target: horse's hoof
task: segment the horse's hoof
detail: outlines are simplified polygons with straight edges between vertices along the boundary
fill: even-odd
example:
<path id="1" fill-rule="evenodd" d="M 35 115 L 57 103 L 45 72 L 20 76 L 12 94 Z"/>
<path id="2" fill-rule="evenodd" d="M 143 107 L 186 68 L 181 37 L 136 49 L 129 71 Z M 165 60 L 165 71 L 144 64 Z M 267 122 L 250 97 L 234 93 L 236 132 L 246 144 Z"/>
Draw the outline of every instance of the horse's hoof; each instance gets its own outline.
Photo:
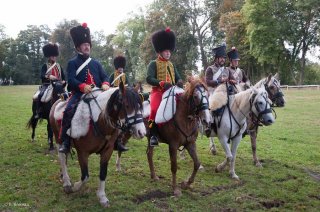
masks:
<path id="1" fill-rule="evenodd" d="M 63 189 L 64 187 L 64 192 L 67 194 L 73 193 L 72 188 L 72 186 L 68 185 L 70 186 L 64 186 Z"/>
<path id="2" fill-rule="evenodd" d="M 233 180 L 240 181 L 240 179 L 236 174 L 232 174 L 234 175 L 231 175 L 231 177 Z"/>
<path id="3" fill-rule="evenodd" d="M 261 163 L 258 161 L 256 163 L 255 161 L 255 166 L 261 168 L 263 167 Z"/>
<path id="4" fill-rule="evenodd" d="M 174 191 L 174 195 L 175 197 L 179 197 L 183 194 L 182 193 L 180 189 L 175 189 Z"/>
<path id="5" fill-rule="evenodd" d="M 221 172 L 221 171 L 217 166 L 215 169 L 216 174 L 217 173 Z"/>
<path id="6" fill-rule="evenodd" d="M 154 181 L 159 181 L 160 178 L 157 176 L 153 176 L 150 178 Z"/>
<path id="7" fill-rule="evenodd" d="M 200 171 L 204 171 L 204 168 L 201 164 L 198 169 Z"/>
<path id="8" fill-rule="evenodd" d="M 105 200 L 107 201 L 100 202 L 101 206 L 105 208 L 109 208 L 110 207 L 109 200 Z"/>
<path id="9" fill-rule="evenodd" d="M 181 188 L 185 190 L 188 189 L 190 189 L 190 183 L 189 185 L 186 181 L 182 181 L 184 182 L 181 182 Z"/>

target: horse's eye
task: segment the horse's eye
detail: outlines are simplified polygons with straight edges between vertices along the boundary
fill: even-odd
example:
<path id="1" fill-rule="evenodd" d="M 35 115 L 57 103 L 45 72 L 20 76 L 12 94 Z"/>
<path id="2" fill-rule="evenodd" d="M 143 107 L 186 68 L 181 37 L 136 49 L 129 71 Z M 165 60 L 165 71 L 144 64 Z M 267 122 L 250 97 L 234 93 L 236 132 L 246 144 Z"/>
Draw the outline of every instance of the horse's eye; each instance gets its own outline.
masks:
<path id="1" fill-rule="evenodd" d="M 263 102 L 259 101 L 261 102 L 258 102 L 259 105 L 263 105 Z"/>
<path id="2" fill-rule="evenodd" d="M 275 87 L 276 86 L 272 85 L 271 84 L 270 89 L 274 89 Z"/>

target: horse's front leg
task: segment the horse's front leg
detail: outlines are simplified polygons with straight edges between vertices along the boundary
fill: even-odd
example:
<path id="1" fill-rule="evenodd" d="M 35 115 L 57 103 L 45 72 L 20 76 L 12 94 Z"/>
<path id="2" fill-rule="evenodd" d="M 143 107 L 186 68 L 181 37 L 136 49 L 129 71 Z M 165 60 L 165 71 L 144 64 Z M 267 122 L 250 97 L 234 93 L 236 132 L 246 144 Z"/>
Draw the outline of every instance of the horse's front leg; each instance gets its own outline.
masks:
<path id="1" fill-rule="evenodd" d="M 58 155 L 60 163 L 62 174 L 63 187 L 66 194 L 72 193 L 72 186 L 69 175 L 68 175 L 66 159 L 66 154 L 58 152 Z"/>
<path id="2" fill-rule="evenodd" d="M 80 190 L 86 183 L 89 179 L 88 165 L 88 161 L 89 153 L 84 152 L 80 151 L 77 151 L 79 164 L 81 169 L 81 177 L 80 181 L 76 182 L 73 187 L 72 190 L 74 192 L 76 192 Z"/>
<path id="3" fill-rule="evenodd" d="M 107 197 L 106 198 L 105 188 L 106 180 L 108 169 L 108 163 L 110 159 L 113 152 L 113 148 L 114 142 L 112 142 L 108 141 L 110 142 L 108 145 L 106 150 L 101 153 L 100 160 L 100 172 L 99 179 L 100 179 L 98 188 L 97 193 L 96 193 L 100 203 L 103 207 L 109 207 L 109 201 Z"/>
<path id="4" fill-rule="evenodd" d="M 53 151 L 54 150 L 53 137 L 53 133 L 50 123 L 49 119 L 46 121 L 48 121 L 47 126 L 48 139 L 49 151 Z"/>
<path id="5" fill-rule="evenodd" d="M 177 197 L 181 196 L 181 191 L 178 187 L 176 181 L 177 163 L 177 150 L 178 148 L 174 146 L 169 144 L 169 150 L 171 163 L 172 181 L 172 187 L 174 192 L 174 196 Z"/>
<path id="6" fill-rule="evenodd" d="M 256 150 L 256 145 L 257 133 L 257 129 L 255 130 L 253 130 L 249 132 L 251 143 L 251 145 L 253 156 L 254 165 L 258 167 L 262 167 L 262 165 L 257 157 Z"/>
<path id="7" fill-rule="evenodd" d="M 232 155 L 229 145 L 227 142 L 228 142 L 228 138 L 226 137 L 219 137 L 219 140 L 225 152 L 226 158 L 223 162 L 218 165 L 215 170 L 216 172 L 220 172 L 225 169 L 225 168 L 227 164 L 227 163 L 231 161 L 233 156 Z"/>
<path id="8" fill-rule="evenodd" d="M 217 153 L 216 147 L 214 141 L 214 137 L 209 137 L 210 143 L 209 145 L 210 151 L 213 155 L 216 155 Z"/>
<path id="9" fill-rule="evenodd" d="M 200 164 L 200 162 L 198 158 L 196 150 L 196 146 L 195 142 L 190 144 L 186 147 L 194 163 L 193 171 L 187 182 L 183 182 L 182 185 L 182 187 L 183 189 L 190 188 L 190 185 L 193 183 L 198 170 L 199 170 Z"/>
<path id="10" fill-rule="evenodd" d="M 120 151 L 116 152 L 118 153 L 116 159 L 116 171 L 120 172 L 121 170 L 121 152 Z"/>
<path id="11" fill-rule="evenodd" d="M 236 175 L 235 170 L 235 163 L 237 151 L 237 149 L 242 137 L 242 135 L 238 135 L 237 137 L 233 138 L 231 146 L 231 150 L 233 157 L 231 158 L 230 165 L 230 170 L 229 172 L 232 179 L 239 180 L 239 177 Z"/>
<path id="12" fill-rule="evenodd" d="M 156 175 L 154 167 L 153 158 L 153 153 L 154 147 L 149 146 L 149 142 L 148 140 L 147 153 L 147 157 L 150 171 L 151 179 L 155 180 L 159 180 L 159 177 Z"/>

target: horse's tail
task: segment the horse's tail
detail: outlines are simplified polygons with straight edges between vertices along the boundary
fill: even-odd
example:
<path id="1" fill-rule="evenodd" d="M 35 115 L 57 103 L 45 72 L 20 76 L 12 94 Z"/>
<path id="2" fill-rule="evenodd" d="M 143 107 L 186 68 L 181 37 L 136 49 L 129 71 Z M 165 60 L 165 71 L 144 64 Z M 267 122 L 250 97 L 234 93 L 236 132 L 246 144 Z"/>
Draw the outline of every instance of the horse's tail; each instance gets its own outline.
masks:
<path id="1" fill-rule="evenodd" d="M 29 129 L 32 127 L 32 124 L 34 120 L 35 119 L 33 115 L 32 115 L 28 122 L 27 121 L 26 128 Z"/>

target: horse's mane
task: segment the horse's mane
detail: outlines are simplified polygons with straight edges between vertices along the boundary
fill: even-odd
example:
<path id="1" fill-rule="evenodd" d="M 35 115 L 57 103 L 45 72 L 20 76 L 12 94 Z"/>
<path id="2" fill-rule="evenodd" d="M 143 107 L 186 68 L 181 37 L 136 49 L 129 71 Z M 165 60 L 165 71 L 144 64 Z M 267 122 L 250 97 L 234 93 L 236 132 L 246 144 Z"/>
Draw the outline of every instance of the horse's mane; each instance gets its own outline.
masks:
<path id="1" fill-rule="evenodd" d="M 192 78 L 190 77 L 187 82 L 185 88 L 185 93 L 188 99 L 193 95 L 194 90 L 198 84 L 201 84 L 207 91 L 207 87 L 206 85 L 201 78 L 197 77 L 192 77 Z"/>
<path id="2" fill-rule="evenodd" d="M 138 94 L 134 89 L 130 87 L 126 87 L 125 90 L 124 94 L 125 100 L 130 108 L 133 108 L 135 111 L 136 112 L 142 109 L 142 103 L 140 98 Z M 114 106 L 117 103 L 119 98 L 123 98 L 123 96 L 121 94 L 120 89 L 118 89 L 114 91 L 110 97 L 110 98 L 107 104 L 106 111 L 109 113 L 107 114 L 111 114 L 114 109 L 113 105 Z"/>

